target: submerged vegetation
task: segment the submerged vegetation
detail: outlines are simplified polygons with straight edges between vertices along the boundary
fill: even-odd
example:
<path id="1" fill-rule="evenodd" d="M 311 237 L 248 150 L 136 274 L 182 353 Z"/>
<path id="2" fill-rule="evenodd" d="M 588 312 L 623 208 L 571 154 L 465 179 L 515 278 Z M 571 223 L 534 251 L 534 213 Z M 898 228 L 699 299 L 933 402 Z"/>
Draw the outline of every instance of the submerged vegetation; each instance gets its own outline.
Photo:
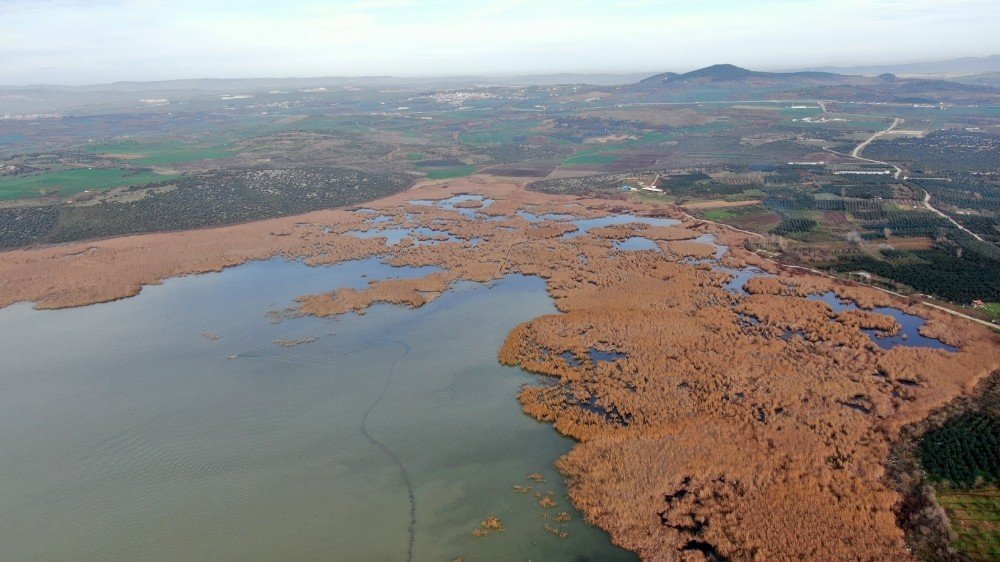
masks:
<path id="1" fill-rule="evenodd" d="M 472 531 L 472 535 L 479 537 L 487 537 L 494 534 L 504 532 L 505 530 L 502 523 L 499 518 L 491 515 L 479 523 L 479 527 Z"/>

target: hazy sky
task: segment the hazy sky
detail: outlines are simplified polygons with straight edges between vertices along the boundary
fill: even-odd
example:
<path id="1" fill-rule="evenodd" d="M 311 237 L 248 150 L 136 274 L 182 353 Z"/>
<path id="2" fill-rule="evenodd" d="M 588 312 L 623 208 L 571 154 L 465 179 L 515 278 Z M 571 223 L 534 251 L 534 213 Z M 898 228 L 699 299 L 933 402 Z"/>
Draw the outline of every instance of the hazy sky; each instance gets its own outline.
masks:
<path id="1" fill-rule="evenodd" d="M 1000 53 L 1000 0 L 618 0 L 512 0 L 488 2 L 473 0 L 287 0 L 283 2 L 203 0 L 0 0 L 0 84 L 54 83 L 75 84 L 175 78 L 354 75 L 432 75 L 585 72 L 683 71 L 724 61 L 763 70 L 832 64 L 845 65 L 922 61 Z"/>

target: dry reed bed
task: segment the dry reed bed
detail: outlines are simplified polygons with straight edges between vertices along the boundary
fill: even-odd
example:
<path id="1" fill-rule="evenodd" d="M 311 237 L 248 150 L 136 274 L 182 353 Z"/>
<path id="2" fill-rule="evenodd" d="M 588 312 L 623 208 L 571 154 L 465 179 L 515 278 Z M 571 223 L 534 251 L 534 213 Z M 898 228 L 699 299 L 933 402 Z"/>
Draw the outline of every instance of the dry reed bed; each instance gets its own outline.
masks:
<path id="1" fill-rule="evenodd" d="M 548 376 L 546 384 L 525 387 L 518 396 L 526 412 L 580 441 L 557 465 L 569 479 L 570 497 L 588 520 L 609 531 L 614 542 L 651 560 L 702 560 L 714 555 L 734 560 L 908 560 L 893 509 L 900 497 L 885 484 L 883 464 L 901 426 L 922 419 L 1000 366 L 998 336 L 978 326 L 894 299 L 881 292 L 799 272 L 791 273 L 741 248 L 742 235 L 693 221 L 674 227 L 614 226 L 569 239 L 560 236 L 574 227 L 563 222 L 530 223 L 513 214 L 518 209 L 589 217 L 618 212 L 662 213 L 662 209 L 597 200 L 576 200 L 527 192 L 509 181 L 475 177 L 427 184 L 367 206 L 392 218 L 392 227 L 426 227 L 449 232 L 463 240 L 422 245 L 410 240 L 388 247 L 381 238 L 361 240 L 346 233 L 373 228 L 361 213 L 330 211 L 227 228 L 136 237 L 0 254 L 0 306 L 27 299 L 42 307 L 72 306 L 128 296 L 168 276 L 212 270 L 281 254 L 319 265 L 381 254 L 389 264 L 441 268 L 420 279 L 376 281 L 364 289 L 303 296 L 298 305 L 305 314 L 334 315 L 384 302 L 416 307 L 436 298 L 459 279 L 487 282 L 513 272 L 543 277 L 560 313 L 538 318 L 514 328 L 500 352 L 500 361 Z M 895 319 L 866 310 L 835 313 L 825 304 L 804 297 L 830 291 L 865 308 L 892 305 L 929 319 L 922 332 L 962 348 L 957 352 L 899 347 L 887 352 L 874 345 L 861 328 L 897 333 Z M 684 256 L 708 257 L 711 247 L 690 240 L 707 232 L 732 249 L 721 262 L 728 267 L 758 266 L 778 277 L 752 279 L 744 297 L 723 290 L 728 274 L 678 262 Z M 472 220 L 436 207 L 406 205 L 407 199 L 443 199 L 458 193 L 480 193 L 497 201 L 476 211 L 501 221 Z M 659 240 L 666 252 L 618 252 L 610 241 L 634 235 Z M 588 351 L 623 352 L 623 358 L 592 364 Z"/>

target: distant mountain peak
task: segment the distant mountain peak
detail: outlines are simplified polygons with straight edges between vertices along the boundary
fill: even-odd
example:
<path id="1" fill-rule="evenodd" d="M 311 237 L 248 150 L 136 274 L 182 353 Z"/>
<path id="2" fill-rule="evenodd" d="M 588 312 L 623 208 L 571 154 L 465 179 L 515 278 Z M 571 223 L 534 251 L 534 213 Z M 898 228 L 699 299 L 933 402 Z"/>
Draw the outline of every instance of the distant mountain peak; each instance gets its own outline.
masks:
<path id="1" fill-rule="evenodd" d="M 670 72 L 658 74 L 641 81 L 632 87 L 639 89 L 655 88 L 661 86 L 681 84 L 688 81 L 709 82 L 738 82 L 759 79 L 774 81 L 786 81 L 800 79 L 809 79 L 823 82 L 837 79 L 839 76 L 831 73 L 815 72 L 778 73 L 754 71 L 731 64 L 717 64 L 680 74 Z"/>
<path id="2" fill-rule="evenodd" d="M 759 73 L 737 66 L 730 64 L 717 64 L 679 75 L 679 79 L 707 78 L 718 81 L 728 81 L 739 80 L 754 76 Z"/>
<path id="3" fill-rule="evenodd" d="M 900 76 L 885 72 L 876 76 L 846 75 L 817 71 L 777 72 L 754 71 L 731 64 L 717 64 L 682 74 L 668 73 L 657 74 L 633 84 L 620 87 L 620 91 L 681 101 L 714 97 L 725 97 L 731 99 L 750 99 L 746 96 L 772 96 L 776 99 L 800 96 L 794 99 L 818 99 L 854 96 L 860 99 L 900 100 L 904 103 L 937 103 L 944 96 L 959 95 L 978 100 L 995 99 L 998 89 L 991 86 L 988 78 L 976 79 L 969 83 Z"/>

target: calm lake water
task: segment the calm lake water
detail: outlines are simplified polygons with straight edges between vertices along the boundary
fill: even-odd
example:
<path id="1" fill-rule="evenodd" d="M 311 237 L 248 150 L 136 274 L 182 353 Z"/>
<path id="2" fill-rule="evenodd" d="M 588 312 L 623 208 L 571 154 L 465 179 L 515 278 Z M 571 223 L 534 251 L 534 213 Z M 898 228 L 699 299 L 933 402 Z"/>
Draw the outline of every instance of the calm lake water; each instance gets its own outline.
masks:
<path id="1" fill-rule="evenodd" d="M 955 347 L 945 344 L 939 340 L 923 336 L 919 331 L 926 322 L 923 318 L 915 315 L 908 314 L 899 309 L 888 307 L 876 307 L 871 309 L 871 312 L 894 317 L 900 325 L 900 332 L 892 336 L 884 336 L 873 330 L 862 330 L 880 347 L 884 349 L 891 349 L 897 346 L 922 347 L 945 350 L 951 352 L 958 351 Z M 808 299 L 821 301 L 829 305 L 834 312 L 842 312 L 852 310 L 859 310 L 858 306 L 851 302 L 841 300 L 832 291 L 819 295 L 811 295 Z"/>
<path id="2" fill-rule="evenodd" d="M 571 222 L 577 226 L 578 230 L 565 233 L 561 238 L 577 238 L 587 233 L 590 229 L 604 227 L 634 223 L 638 223 L 653 226 L 671 226 L 680 224 L 680 220 L 654 217 L 646 217 L 629 214 L 619 214 L 593 218 L 572 220 Z"/>
<path id="3" fill-rule="evenodd" d="M 613 242 L 613 247 L 618 250 L 627 251 L 659 251 L 659 247 L 656 242 L 648 238 L 635 236 L 622 240 Z"/>
<path id="4" fill-rule="evenodd" d="M 585 525 L 569 504 L 553 464 L 573 443 L 524 415 L 515 399 L 519 386 L 539 379 L 497 363 L 497 352 L 510 329 L 524 321 L 556 310 L 538 279 L 512 275 L 490 286 L 462 283 L 431 304 L 414 311 L 386 305 L 336 319 L 298 318 L 276 322 L 265 313 L 292 305 L 294 297 L 346 286 L 362 287 L 371 279 L 425 274 L 432 269 L 397 269 L 373 259 L 315 268 L 281 260 L 252 263 L 220 273 L 172 279 L 131 299 L 70 310 L 36 311 L 22 304 L 0 311 L 0 354 L 4 358 L 0 381 L 0 474 L 0 540 L 4 560 L 182 559 L 187 560 L 407 560 L 453 560 L 635 560 L 632 555 L 611 546 L 604 532 Z M 499 516 L 507 531 L 481 539 L 470 534 L 487 515 Z M 553 492 L 559 508 L 540 509 L 535 492 Z M 546 519 L 565 509 L 573 518 L 565 525 Z M 545 523 L 569 532 L 564 540 L 545 530 Z M 316 339 L 288 348 L 274 341 Z M 546 476 L 541 485 L 525 478 L 536 471 Z M 514 494 L 514 485 L 532 486 L 529 494 Z"/>

